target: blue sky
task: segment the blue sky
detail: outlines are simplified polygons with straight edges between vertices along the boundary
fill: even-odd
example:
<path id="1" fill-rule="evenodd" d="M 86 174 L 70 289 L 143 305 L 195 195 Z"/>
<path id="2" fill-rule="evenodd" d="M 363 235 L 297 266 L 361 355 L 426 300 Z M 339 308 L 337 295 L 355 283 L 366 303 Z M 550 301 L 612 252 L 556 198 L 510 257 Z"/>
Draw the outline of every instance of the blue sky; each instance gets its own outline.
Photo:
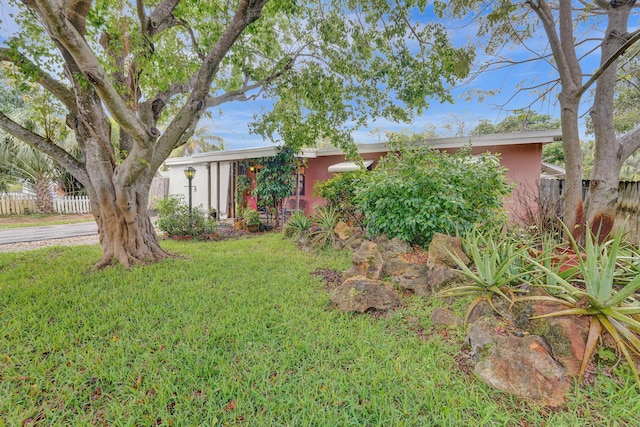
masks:
<path id="1" fill-rule="evenodd" d="M 535 61 L 499 70 L 487 72 L 468 82 L 462 82 L 452 89 L 455 104 L 432 101 L 429 110 L 409 123 L 396 123 L 383 120 L 371 121 L 368 127 L 355 131 L 352 136 L 358 143 L 367 143 L 378 142 L 378 138 L 372 135 L 371 130 L 378 128 L 390 131 L 399 131 L 404 129 L 420 133 L 428 127 L 433 127 L 440 136 L 453 136 L 457 126 L 463 123 L 466 130 L 473 129 L 482 119 L 497 122 L 505 118 L 509 113 L 505 109 L 514 109 L 527 107 L 536 97 L 528 92 L 523 92 L 511 100 L 517 90 L 518 86 L 528 81 L 545 81 L 553 78 L 556 74 L 549 65 L 541 61 Z M 226 149 L 235 149 L 269 145 L 271 141 L 265 141 L 259 136 L 249 133 L 248 125 L 255 114 L 259 114 L 262 108 L 268 108 L 269 101 L 256 101 L 227 103 L 212 111 L 212 119 L 204 119 L 200 124 L 205 126 L 214 134 L 223 138 Z M 0 32 L 0 42 L 16 29 L 9 16 L 11 8 L 2 0 L 0 4 L 0 18 L 2 25 Z M 534 104 L 533 110 L 556 117 L 560 116 L 555 97 Z M 455 42 L 460 45 L 473 36 L 471 28 L 463 29 L 459 23 L 452 23 L 451 35 Z M 545 36 L 541 34 L 527 41 L 527 47 L 538 52 L 547 52 L 549 48 Z M 476 91 L 497 90 L 497 94 L 479 101 L 475 98 L 467 100 L 468 92 Z M 524 58 L 530 55 L 525 48 L 512 46 L 503 54 L 516 58 Z M 478 51 L 476 66 L 489 59 Z M 597 55 L 590 62 L 597 61 Z"/>

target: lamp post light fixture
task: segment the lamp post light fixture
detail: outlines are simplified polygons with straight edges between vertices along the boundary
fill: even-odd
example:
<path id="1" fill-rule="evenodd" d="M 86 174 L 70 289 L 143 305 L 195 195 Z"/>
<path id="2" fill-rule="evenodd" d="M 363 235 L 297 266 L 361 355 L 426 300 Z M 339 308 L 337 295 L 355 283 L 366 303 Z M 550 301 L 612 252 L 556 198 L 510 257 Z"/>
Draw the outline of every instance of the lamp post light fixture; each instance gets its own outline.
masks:
<path id="1" fill-rule="evenodd" d="M 191 231 L 192 225 L 192 181 L 195 175 L 196 170 L 192 167 L 190 166 L 185 169 L 184 170 L 185 175 L 188 180 L 189 194 L 188 203 L 189 201 L 189 228 Z"/>

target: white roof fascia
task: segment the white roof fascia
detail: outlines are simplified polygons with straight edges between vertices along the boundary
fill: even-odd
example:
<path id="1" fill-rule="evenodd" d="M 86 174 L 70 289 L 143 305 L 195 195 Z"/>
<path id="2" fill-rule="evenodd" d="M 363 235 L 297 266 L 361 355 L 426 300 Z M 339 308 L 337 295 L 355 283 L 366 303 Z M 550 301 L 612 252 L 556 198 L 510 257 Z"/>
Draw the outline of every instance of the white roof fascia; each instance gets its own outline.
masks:
<path id="1" fill-rule="evenodd" d="M 496 134 L 462 137 L 438 138 L 417 142 L 420 144 L 427 144 L 432 147 L 440 149 L 449 148 L 459 148 L 470 144 L 473 147 L 482 147 L 539 143 L 546 144 L 562 138 L 562 132 L 559 130 Z M 381 152 L 386 152 L 391 150 L 388 143 L 375 143 L 373 144 L 361 144 L 357 145 L 358 151 L 361 154 Z M 333 147 L 323 147 L 316 150 L 317 157 L 345 154 L 341 149 Z"/>
<path id="2" fill-rule="evenodd" d="M 194 164 L 214 162 L 221 162 L 243 160 L 266 157 L 271 157 L 276 155 L 278 146 L 267 146 L 265 147 L 259 147 L 243 149 L 223 151 L 215 151 L 195 154 L 190 157 L 168 158 L 165 162 L 168 166 L 187 164 Z M 305 148 L 298 153 L 298 157 L 309 158 L 316 158 L 316 149 Z"/>
<path id="3" fill-rule="evenodd" d="M 437 138 L 419 142 L 429 145 L 434 148 L 442 149 L 449 148 L 459 148 L 470 144 L 473 147 L 483 147 L 539 143 L 546 144 L 562 138 L 562 131 L 558 130 L 481 135 L 477 136 L 444 138 Z M 278 145 L 243 149 L 223 151 L 216 151 L 196 154 L 190 157 L 168 158 L 164 163 L 169 166 L 243 160 L 257 158 L 275 156 Z M 319 148 L 304 148 L 298 153 L 298 157 L 311 158 L 346 154 L 340 148 L 332 147 L 323 147 Z M 371 144 L 357 144 L 359 154 L 386 152 L 392 150 L 387 143 L 375 143 Z"/>
<path id="4" fill-rule="evenodd" d="M 559 128 L 558 130 L 529 132 L 523 132 L 499 134 L 494 134 L 464 137 L 443 138 L 431 139 L 424 142 L 435 148 L 458 148 L 469 144 L 473 147 L 478 147 L 525 144 L 538 143 L 544 144 L 554 142 L 562 137 L 562 132 Z"/>

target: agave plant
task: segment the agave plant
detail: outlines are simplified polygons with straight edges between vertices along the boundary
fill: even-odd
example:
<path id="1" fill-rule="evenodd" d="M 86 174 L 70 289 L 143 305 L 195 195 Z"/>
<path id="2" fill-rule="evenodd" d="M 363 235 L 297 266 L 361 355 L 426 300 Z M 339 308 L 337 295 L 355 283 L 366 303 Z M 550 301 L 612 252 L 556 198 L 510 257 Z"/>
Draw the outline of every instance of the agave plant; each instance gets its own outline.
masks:
<path id="1" fill-rule="evenodd" d="M 315 230 L 311 234 L 311 242 L 313 246 L 320 248 L 335 244 L 335 228 L 340 218 L 339 214 L 335 208 L 331 206 L 325 206 L 316 209 L 314 219 L 317 226 Z"/>
<path id="2" fill-rule="evenodd" d="M 608 332 L 627 361 L 639 386 L 640 380 L 637 367 L 631 353 L 640 354 L 640 340 L 636 334 L 640 332 L 640 322 L 636 319 L 640 311 L 640 302 L 634 297 L 640 286 L 640 276 L 626 280 L 622 286 L 615 287 L 616 281 L 620 275 L 619 266 L 620 247 L 623 235 L 623 228 L 611 240 L 603 243 L 598 243 L 598 238 L 588 231 L 586 236 L 584 249 L 580 247 L 572 237 L 570 231 L 566 233 L 574 250 L 584 255 L 577 257 L 577 268 L 583 287 L 577 284 L 535 258 L 531 258 L 530 262 L 546 273 L 553 282 L 552 288 L 556 296 L 542 297 L 530 297 L 522 299 L 540 299 L 556 301 L 564 304 L 568 308 L 533 318 L 541 318 L 570 315 L 585 315 L 591 317 L 589 332 L 580 371 L 580 380 L 596 348 L 598 340 L 604 331 Z"/>
<path id="3" fill-rule="evenodd" d="M 497 235 L 491 236 L 485 236 L 479 232 L 474 230 L 463 239 L 466 251 L 474 265 L 474 269 L 468 267 L 455 253 L 449 252 L 460 268 L 463 275 L 470 279 L 474 283 L 445 290 L 439 293 L 439 297 L 456 297 L 466 295 L 478 295 L 467 308 L 464 319 L 465 325 L 474 308 L 482 301 L 486 301 L 496 313 L 503 314 L 494 306 L 492 299 L 494 295 L 504 299 L 511 305 L 513 301 L 513 294 L 519 290 L 509 285 L 517 283 L 519 279 L 530 274 L 523 262 L 525 249 L 514 240 L 510 238 L 501 238 Z"/>
<path id="4" fill-rule="evenodd" d="M 303 211 L 299 210 L 295 210 L 291 215 L 288 220 L 283 229 L 285 236 L 289 237 L 298 238 L 307 231 L 311 229 L 313 222 L 312 218 L 305 215 Z"/>

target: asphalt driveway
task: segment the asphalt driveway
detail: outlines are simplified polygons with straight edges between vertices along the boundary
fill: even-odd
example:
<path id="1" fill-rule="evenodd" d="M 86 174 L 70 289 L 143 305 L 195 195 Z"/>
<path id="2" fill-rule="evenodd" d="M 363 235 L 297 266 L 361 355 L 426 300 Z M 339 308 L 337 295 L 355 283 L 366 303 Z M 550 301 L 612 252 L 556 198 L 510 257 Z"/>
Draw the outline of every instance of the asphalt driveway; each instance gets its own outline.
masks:
<path id="1" fill-rule="evenodd" d="M 0 229 L 0 245 L 5 244 L 10 244 L 24 242 L 30 242 L 84 236 L 97 235 L 98 231 L 96 222 L 83 222 L 70 224 L 43 226 L 15 228 Z"/>

